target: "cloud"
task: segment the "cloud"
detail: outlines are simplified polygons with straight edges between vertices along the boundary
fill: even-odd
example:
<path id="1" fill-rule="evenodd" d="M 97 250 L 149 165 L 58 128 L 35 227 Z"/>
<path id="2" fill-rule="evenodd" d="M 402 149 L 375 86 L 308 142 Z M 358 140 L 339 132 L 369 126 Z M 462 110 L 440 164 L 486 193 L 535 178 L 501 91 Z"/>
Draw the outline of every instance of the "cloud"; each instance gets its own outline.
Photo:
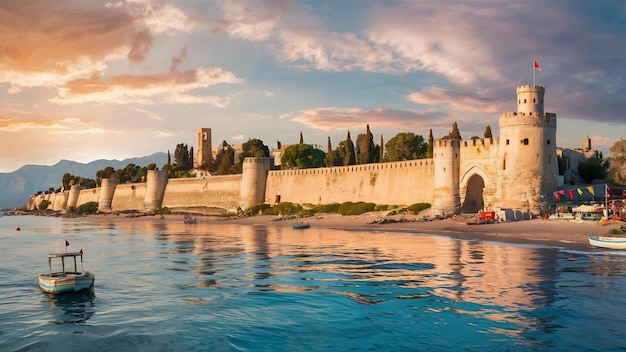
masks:
<path id="1" fill-rule="evenodd" d="M 36 118 L 13 118 L 0 116 L 0 131 L 11 132 L 20 132 L 25 130 L 42 129 L 46 130 L 48 132 L 63 130 L 68 131 L 66 130 L 74 129 L 79 126 L 88 126 L 92 124 L 92 122 L 83 119 L 73 118 L 52 119 Z"/>
<path id="2" fill-rule="evenodd" d="M 80 78 L 67 83 L 58 89 L 58 96 L 49 101 L 58 104 L 76 104 L 89 102 L 127 104 L 131 103 L 146 104 L 166 103 L 171 104 L 207 104 L 218 107 L 228 106 L 230 98 L 203 96 L 191 93 L 194 89 L 204 88 L 219 84 L 232 84 L 242 82 L 233 73 L 214 68 L 206 68 L 184 71 L 172 71 L 165 74 L 139 75 L 123 75 L 107 78 L 94 74 L 89 78 Z"/>
<path id="3" fill-rule="evenodd" d="M 199 22 L 187 16 L 180 10 L 170 5 L 156 5 L 144 2 L 110 3 L 103 6 L 101 2 L 61 2 L 42 0 L 30 1 L 0 1 L 0 82 L 8 82 L 13 86 L 12 93 L 19 92 L 19 87 L 51 87 L 104 71 L 109 61 L 126 58 L 133 63 L 143 62 L 153 46 L 154 35 L 159 33 L 186 32 L 201 26 Z"/>
<path id="4" fill-rule="evenodd" d="M 245 139 L 245 135 L 241 134 L 237 135 L 236 135 L 232 137 L 231 138 L 231 139 L 237 141 L 241 141 Z"/>
<path id="5" fill-rule="evenodd" d="M 418 112 L 402 110 L 384 109 L 365 110 L 358 108 L 347 108 L 325 107 L 301 111 L 299 115 L 290 120 L 301 123 L 309 127 L 325 131 L 337 130 L 361 129 L 367 124 L 373 127 L 378 126 L 404 131 L 410 129 L 416 130 L 432 127 L 443 127 L 448 128 L 451 124 L 448 114 L 441 112 L 432 111 L 424 112 Z"/>
<path id="6" fill-rule="evenodd" d="M 433 87 L 418 92 L 414 92 L 408 95 L 407 100 L 417 104 L 429 106 L 444 106 L 458 111 L 462 111 L 496 113 L 503 112 L 509 109 L 513 106 L 513 101 L 506 103 L 498 99 L 483 96 L 479 93 L 465 92 L 466 93 L 441 88 Z"/>

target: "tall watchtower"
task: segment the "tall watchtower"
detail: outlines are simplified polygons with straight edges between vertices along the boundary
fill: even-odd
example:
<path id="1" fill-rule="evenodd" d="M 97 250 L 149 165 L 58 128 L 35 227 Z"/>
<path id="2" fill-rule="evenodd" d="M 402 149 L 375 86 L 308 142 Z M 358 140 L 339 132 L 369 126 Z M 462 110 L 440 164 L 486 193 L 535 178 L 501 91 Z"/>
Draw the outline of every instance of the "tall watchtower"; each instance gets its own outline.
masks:
<path id="1" fill-rule="evenodd" d="M 544 193 L 555 190 L 558 185 L 558 165 L 556 153 L 556 113 L 544 113 L 544 101 L 545 87 L 525 85 L 517 87 L 517 112 L 510 112 L 501 114 L 499 119 L 500 135 L 500 161 L 502 173 L 501 181 L 498 186 L 499 200 L 501 207 L 512 208 L 529 209 L 536 213 L 539 209 L 539 196 Z"/>
<path id="2" fill-rule="evenodd" d="M 212 151 L 211 132 L 211 128 L 199 128 L 198 133 L 198 144 L 197 153 L 195 159 L 195 163 L 194 167 L 197 168 L 207 167 L 212 161 Z"/>

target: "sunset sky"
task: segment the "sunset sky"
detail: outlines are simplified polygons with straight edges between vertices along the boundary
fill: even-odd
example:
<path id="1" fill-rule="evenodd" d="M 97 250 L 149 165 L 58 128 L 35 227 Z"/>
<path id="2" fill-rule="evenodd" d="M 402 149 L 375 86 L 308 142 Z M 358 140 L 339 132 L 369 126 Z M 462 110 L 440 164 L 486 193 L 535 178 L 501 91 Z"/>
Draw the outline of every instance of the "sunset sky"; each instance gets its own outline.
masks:
<path id="1" fill-rule="evenodd" d="M 536 84 L 546 87 L 545 109 L 558 115 L 557 146 L 582 147 L 585 136 L 591 136 L 593 147 L 605 152 L 626 132 L 626 1 L 548 1 L 454 1 L 280 0 L 220 1 L 198 0 L 164 1 L 98 1 L 0 0 L 0 172 L 11 172 L 26 164 L 51 165 L 63 159 L 85 162 L 101 159 L 124 159 L 173 150 L 179 142 L 195 147 L 198 127 L 212 127 L 214 146 L 224 140 L 235 145 L 256 137 L 274 149 L 278 140 L 285 144 L 297 143 L 301 131 L 306 143 L 326 145 L 329 135 L 335 148 L 350 130 L 353 140 L 369 124 L 376 141 L 388 140 L 400 132 L 413 132 L 427 137 L 431 128 L 436 139 L 446 135 L 456 121 L 464 139 L 482 135 L 487 124 L 498 137 L 498 114 L 516 110 L 515 87 L 533 82 L 533 59 L 540 63 L 541 71 L 536 71 Z"/>

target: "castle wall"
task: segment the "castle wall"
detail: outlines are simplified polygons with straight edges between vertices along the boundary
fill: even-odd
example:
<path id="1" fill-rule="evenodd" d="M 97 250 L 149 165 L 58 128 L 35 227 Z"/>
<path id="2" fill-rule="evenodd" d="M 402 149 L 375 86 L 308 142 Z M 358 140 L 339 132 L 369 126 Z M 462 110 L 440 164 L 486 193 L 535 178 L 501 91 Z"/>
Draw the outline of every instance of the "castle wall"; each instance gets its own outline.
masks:
<path id="1" fill-rule="evenodd" d="M 230 175 L 228 176 L 216 176 L 205 178 L 171 179 L 168 181 L 163 200 L 163 207 L 173 208 L 182 207 L 216 207 L 225 209 L 234 212 L 239 207 L 241 183 L 242 175 Z"/>
<path id="2" fill-rule="evenodd" d="M 126 210 L 145 211 L 144 202 L 146 193 L 147 185 L 146 183 L 135 183 L 131 184 L 120 184 L 116 186 L 111 206 L 112 211 L 122 211 Z"/>
<path id="3" fill-rule="evenodd" d="M 484 181 L 484 187 L 482 191 L 485 209 L 492 209 L 498 206 L 497 196 L 497 192 L 499 185 L 499 175 L 502 169 L 500 158 L 499 138 L 491 138 L 489 139 L 478 139 L 461 142 L 460 153 L 460 180 L 459 185 L 460 203 L 464 204 L 468 189 L 468 185 L 472 177 L 478 176 Z"/>
<path id="4" fill-rule="evenodd" d="M 93 188 L 89 189 L 82 189 L 79 194 L 78 197 L 76 204 L 76 207 L 89 202 L 96 202 L 96 204 L 99 200 L 100 192 L 101 188 Z"/>
<path id="5" fill-rule="evenodd" d="M 313 169 L 269 171 L 265 195 L 265 203 L 274 204 L 278 201 L 283 202 L 318 204 L 342 203 L 347 201 L 358 202 L 371 202 L 379 204 L 408 205 L 421 202 L 431 203 L 433 197 L 434 167 L 432 158 L 408 161 L 370 164 Z"/>

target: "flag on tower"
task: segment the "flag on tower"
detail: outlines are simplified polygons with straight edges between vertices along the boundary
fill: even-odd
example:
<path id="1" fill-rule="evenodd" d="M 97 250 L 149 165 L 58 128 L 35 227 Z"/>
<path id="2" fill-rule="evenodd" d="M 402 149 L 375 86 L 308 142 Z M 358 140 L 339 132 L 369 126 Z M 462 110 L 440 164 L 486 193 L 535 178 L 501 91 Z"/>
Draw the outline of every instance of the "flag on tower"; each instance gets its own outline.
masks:
<path id="1" fill-rule="evenodd" d="M 541 70 L 540 66 L 537 61 L 534 61 L 533 66 L 534 64 L 534 68 L 539 70 L 540 72 Z"/>

